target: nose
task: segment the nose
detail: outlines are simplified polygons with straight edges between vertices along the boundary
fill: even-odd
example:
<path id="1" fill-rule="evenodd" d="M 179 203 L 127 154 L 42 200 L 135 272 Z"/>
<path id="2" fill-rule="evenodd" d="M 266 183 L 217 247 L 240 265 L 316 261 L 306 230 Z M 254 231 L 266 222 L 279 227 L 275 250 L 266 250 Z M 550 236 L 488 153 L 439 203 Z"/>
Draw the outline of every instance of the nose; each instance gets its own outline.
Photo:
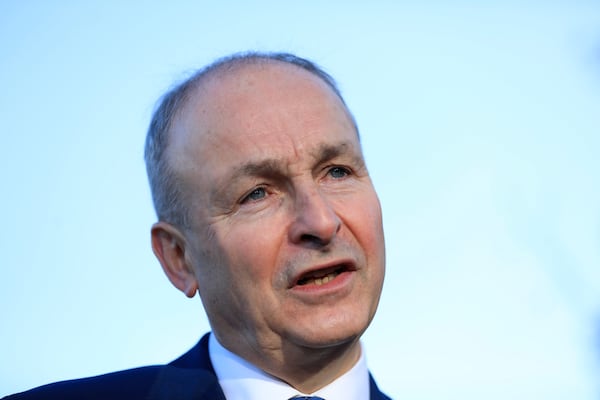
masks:
<path id="1" fill-rule="evenodd" d="M 293 243 L 315 247 L 323 247 L 330 243 L 339 231 L 341 227 L 341 221 L 330 201 L 321 193 L 318 190 L 312 189 L 301 193 L 297 193 L 295 200 L 294 218 L 289 231 L 290 239 Z"/>

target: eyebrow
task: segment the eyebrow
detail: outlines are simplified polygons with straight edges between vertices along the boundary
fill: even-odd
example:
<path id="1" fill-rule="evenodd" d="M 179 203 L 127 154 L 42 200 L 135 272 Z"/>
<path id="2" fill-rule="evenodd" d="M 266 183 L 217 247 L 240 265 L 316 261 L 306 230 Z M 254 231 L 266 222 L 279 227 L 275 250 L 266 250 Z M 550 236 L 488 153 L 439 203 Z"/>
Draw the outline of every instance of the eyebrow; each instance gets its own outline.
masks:
<path id="1" fill-rule="evenodd" d="M 264 159 L 266 160 L 254 161 L 249 161 L 236 166 L 225 176 L 221 179 L 219 184 L 211 190 L 211 197 L 219 199 L 229 193 L 231 188 L 231 184 L 246 178 L 253 177 L 264 177 L 273 178 L 280 177 L 284 174 L 282 172 L 285 167 L 284 163 L 277 159 Z"/>
<path id="2" fill-rule="evenodd" d="M 229 176 L 229 180 L 234 180 L 244 176 L 272 176 L 280 174 L 282 173 L 280 172 L 284 167 L 284 163 L 277 159 L 267 159 L 256 162 L 251 161 L 235 167 L 233 171 Z"/>
<path id="3" fill-rule="evenodd" d="M 349 157 L 351 160 L 353 165 L 360 168 L 365 167 L 365 163 L 360 146 L 360 145 L 355 149 L 350 142 L 345 141 L 335 144 L 322 144 L 317 150 L 312 153 L 313 158 L 317 160 L 317 164 L 321 164 L 341 156 Z"/>
<path id="4" fill-rule="evenodd" d="M 333 145 L 329 144 L 324 144 L 320 146 L 316 151 L 311 152 L 312 157 L 319 163 L 325 162 L 339 156 L 347 153 L 350 146 L 349 142 L 342 142 Z"/>

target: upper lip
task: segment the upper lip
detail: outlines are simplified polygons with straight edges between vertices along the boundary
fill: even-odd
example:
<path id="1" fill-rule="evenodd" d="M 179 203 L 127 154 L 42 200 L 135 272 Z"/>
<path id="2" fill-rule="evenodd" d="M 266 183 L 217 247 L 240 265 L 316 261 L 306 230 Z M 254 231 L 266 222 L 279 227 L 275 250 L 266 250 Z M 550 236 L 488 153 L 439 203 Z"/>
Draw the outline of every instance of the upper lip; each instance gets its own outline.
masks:
<path id="1" fill-rule="evenodd" d="M 326 264 L 322 264 L 303 269 L 296 274 L 291 281 L 289 288 L 296 286 L 300 280 L 307 276 L 312 275 L 316 277 L 322 277 L 327 275 L 340 269 L 347 271 L 354 271 L 357 269 L 354 261 L 349 259 L 341 259 L 339 260 L 335 260 Z"/>

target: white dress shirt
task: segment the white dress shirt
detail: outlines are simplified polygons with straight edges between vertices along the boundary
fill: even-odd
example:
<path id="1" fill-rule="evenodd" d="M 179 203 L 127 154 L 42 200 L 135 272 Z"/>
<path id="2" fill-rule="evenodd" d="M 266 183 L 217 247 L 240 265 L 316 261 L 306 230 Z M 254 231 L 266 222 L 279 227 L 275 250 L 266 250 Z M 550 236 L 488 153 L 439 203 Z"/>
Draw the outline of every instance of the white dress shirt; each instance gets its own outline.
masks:
<path id="1" fill-rule="evenodd" d="M 358 361 L 350 370 L 328 385 L 317 391 L 309 394 L 301 393 L 286 383 L 266 373 L 223 347 L 212 333 L 209 339 L 209 355 L 220 384 L 227 400 L 287 400 L 297 395 L 309 396 L 309 395 L 322 397 L 326 400 L 369 400 L 369 375 L 364 354 L 361 347 L 361 355 Z"/>

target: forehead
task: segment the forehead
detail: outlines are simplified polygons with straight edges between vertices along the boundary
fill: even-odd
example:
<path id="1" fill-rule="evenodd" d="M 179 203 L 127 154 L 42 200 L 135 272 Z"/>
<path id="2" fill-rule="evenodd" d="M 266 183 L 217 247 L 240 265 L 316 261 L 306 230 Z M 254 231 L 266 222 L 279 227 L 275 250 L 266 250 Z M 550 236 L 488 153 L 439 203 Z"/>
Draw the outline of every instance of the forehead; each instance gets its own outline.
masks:
<path id="1" fill-rule="evenodd" d="M 169 151 L 172 165 L 181 172 L 200 169 L 215 171 L 235 166 L 236 162 L 265 158 L 283 159 L 292 162 L 304 154 L 308 155 L 328 144 L 348 143 L 356 151 L 360 151 L 357 134 L 352 118 L 342 102 L 326 83 L 313 74 L 298 67 L 278 62 L 238 66 L 215 74 L 201 83 L 174 123 Z"/>

